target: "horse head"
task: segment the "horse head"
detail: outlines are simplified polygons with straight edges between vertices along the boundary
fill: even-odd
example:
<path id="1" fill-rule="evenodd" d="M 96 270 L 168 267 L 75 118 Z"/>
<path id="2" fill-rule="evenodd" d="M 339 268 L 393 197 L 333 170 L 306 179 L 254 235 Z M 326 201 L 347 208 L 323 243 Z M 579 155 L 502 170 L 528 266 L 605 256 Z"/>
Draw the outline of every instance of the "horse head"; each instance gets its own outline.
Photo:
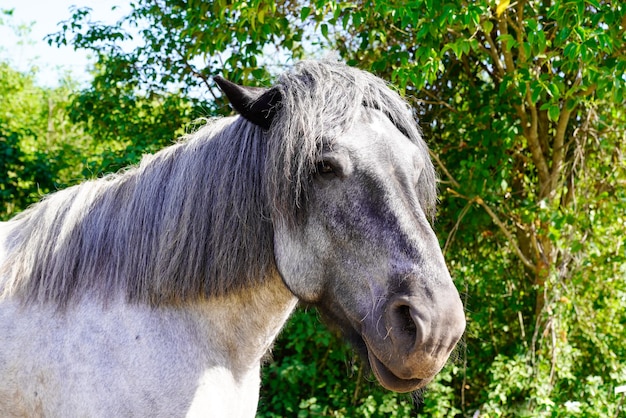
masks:
<path id="1" fill-rule="evenodd" d="M 423 200 L 424 187 L 434 188 L 434 171 L 425 146 L 415 128 L 409 135 L 384 106 L 358 105 L 353 121 L 343 129 L 328 129 L 321 135 L 305 181 L 306 193 L 298 208 L 299 215 L 290 220 L 273 215 L 275 263 L 286 285 L 302 302 L 316 306 L 329 323 L 337 326 L 368 362 L 379 382 L 388 389 L 400 392 L 413 391 L 426 385 L 442 368 L 465 329 L 465 317 L 462 303 L 448 271 L 437 239 L 430 223 L 428 203 Z M 271 134 L 275 118 L 281 115 L 285 92 L 278 87 L 262 90 L 238 86 L 220 78 L 218 82 L 236 110 L 245 118 Z M 428 176 L 433 177 L 429 183 L 423 180 Z"/>

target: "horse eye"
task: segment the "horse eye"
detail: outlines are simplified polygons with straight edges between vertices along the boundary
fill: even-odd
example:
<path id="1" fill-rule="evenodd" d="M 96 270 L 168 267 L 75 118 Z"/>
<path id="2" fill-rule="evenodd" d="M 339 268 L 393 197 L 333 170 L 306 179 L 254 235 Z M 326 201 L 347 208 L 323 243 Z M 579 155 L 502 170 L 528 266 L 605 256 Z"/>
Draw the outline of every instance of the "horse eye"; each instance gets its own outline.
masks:
<path id="1" fill-rule="evenodd" d="M 327 161 L 322 160 L 317 163 L 316 168 L 316 173 L 321 176 L 326 177 L 334 176 L 335 174 L 335 169 L 332 164 L 331 164 Z"/>

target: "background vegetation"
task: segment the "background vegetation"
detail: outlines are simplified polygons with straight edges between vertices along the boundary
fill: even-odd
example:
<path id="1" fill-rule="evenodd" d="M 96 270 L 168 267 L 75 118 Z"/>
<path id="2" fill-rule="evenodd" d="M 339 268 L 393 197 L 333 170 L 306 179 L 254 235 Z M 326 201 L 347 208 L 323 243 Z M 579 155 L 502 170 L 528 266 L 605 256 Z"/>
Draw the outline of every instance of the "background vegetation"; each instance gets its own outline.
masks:
<path id="1" fill-rule="evenodd" d="M 273 76 L 298 59 L 334 52 L 343 60 L 387 79 L 412 103 L 440 173 L 441 208 L 435 225 L 450 269 L 467 307 L 468 330 L 455 358 L 415 404 L 410 397 L 383 391 L 363 370 L 346 346 L 322 326 L 313 311 L 298 311 L 276 344 L 272 360 L 265 368 L 258 416 L 482 416 L 608 417 L 623 414 L 626 402 L 613 390 L 626 382 L 626 252 L 623 238 L 626 227 L 626 4 L 609 0 L 425 1 L 252 0 L 248 1 L 136 0 L 132 12 L 116 25 L 104 26 L 85 8 L 77 8 L 50 42 L 91 50 L 97 58 L 92 85 L 79 91 L 69 80 L 55 90 L 35 86 L 32 73 L 20 73 L 0 61 L 0 216 L 7 218 L 47 192 L 137 161 L 142 154 L 166 146 L 197 118 L 228 111 L 211 78 L 218 73 L 245 84 L 270 85 Z M 123 41 L 132 38 L 137 46 L 124 49 Z"/>

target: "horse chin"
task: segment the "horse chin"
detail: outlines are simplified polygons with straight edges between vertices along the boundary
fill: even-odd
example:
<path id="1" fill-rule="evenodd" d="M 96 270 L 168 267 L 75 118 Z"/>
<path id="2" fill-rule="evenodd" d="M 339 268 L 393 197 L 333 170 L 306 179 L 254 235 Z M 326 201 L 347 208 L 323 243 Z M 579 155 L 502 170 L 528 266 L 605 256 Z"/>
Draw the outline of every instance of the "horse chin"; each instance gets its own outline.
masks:
<path id="1" fill-rule="evenodd" d="M 399 377 L 386 366 L 374 353 L 366 336 L 348 323 L 344 321 L 338 320 L 338 316 L 334 314 L 332 310 L 328 309 L 324 309 L 324 306 L 318 306 L 318 310 L 330 328 L 340 332 L 358 354 L 365 366 L 370 368 L 378 381 L 385 389 L 401 393 L 412 392 L 420 389 L 424 387 L 431 381 L 433 377 L 425 378 L 415 378 L 407 379 Z"/>
<path id="2" fill-rule="evenodd" d="M 369 349 L 367 354 L 370 366 L 379 383 L 385 388 L 389 390 L 401 393 L 411 392 L 422 388 L 428 384 L 433 378 L 425 379 L 421 379 L 417 378 L 413 379 L 404 379 L 397 376 L 374 355 Z"/>

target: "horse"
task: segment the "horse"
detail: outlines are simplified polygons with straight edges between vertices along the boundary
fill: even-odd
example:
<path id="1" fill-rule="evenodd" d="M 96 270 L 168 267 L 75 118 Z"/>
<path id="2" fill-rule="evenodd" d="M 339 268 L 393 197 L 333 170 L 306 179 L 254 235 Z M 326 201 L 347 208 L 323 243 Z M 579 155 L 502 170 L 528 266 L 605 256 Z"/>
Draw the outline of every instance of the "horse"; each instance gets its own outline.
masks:
<path id="1" fill-rule="evenodd" d="M 298 302 L 316 307 L 327 322 L 341 331 L 385 389 L 407 393 L 426 386 L 442 368 L 465 330 L 464 308 L 447 268 L 432 225 L 437 196 L 435 170 L 409 105 L 379 77 L 335 61 L 300 61 L 267 88 L 244 87 L 217 76 L 215 80 L 237 114 L 208 121 L 206 125 L 128 169 L 52 193 L 0 227 L 0 416 L 96 417 L 121 416 L 175 417 L 180 416 L 253 417 L 259 401 L 261 363 Z"/>

